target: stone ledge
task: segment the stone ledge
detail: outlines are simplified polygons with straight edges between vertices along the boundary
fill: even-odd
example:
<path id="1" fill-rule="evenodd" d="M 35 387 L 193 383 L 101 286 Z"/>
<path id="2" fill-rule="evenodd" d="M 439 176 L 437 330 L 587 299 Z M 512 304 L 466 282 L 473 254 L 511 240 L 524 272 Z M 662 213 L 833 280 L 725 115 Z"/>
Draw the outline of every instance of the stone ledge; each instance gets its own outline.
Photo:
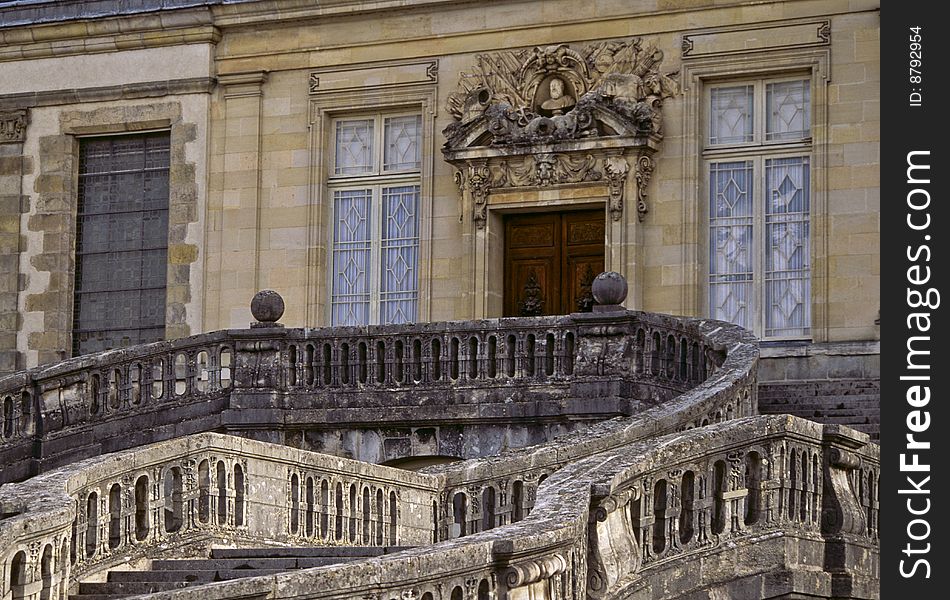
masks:
<path id="1" fill-rule="evenodd" d="M 96 101 L 97 102 L 200 93 L 210 93 L 217 82 L 214 78 L 201 77 L 178 80 L 155 81 L 123 85 L 92 88 L 60 90 L 11 94 L 0 97 L 0 110 L 8 110 Z"/>

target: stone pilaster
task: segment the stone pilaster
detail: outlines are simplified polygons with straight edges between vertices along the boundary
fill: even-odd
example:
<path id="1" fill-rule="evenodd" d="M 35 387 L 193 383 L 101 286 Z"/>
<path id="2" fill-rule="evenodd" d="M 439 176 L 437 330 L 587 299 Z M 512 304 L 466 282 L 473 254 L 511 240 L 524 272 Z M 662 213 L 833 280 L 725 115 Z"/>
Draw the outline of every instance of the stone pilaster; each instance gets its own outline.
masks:
<path id="1" fill-rule="evenodd" d="M 0 375 L 7 374 L 22 366 L 17 349 L 17 331 L 19 326 L 18 303 L 20 284 L 20 227 L 21 213 L 24 200 L 22 192 L 22 177 L 30 166 L 29 161 L 22 156 L 28 117 L 26 109 L 0 113 Z"/>

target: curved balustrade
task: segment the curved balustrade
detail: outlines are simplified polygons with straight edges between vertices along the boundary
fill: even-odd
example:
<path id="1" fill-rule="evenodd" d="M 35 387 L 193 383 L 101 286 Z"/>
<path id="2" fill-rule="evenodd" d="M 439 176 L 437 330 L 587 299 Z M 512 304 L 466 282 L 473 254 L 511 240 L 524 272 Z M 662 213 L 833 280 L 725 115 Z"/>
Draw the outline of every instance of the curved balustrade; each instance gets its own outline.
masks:
<path id="1" fill-rule="evenodd" d="M 338 422 L 339 426 L 376 426 L 393 418 L 393 407 L 407 407 L 398 417 L 419 422 L 497 420 L 503 423 L 546 416 L 581 424 L 634 413 L 678 397 L 721 368 L 726 346 L 702 333 L 699 321 L 626 311 L 608 313 L 361 328 L 289 329 L 269 327 L 224 331 L 85 356 L 1 378 L 0 481 L 13 481 L 84 458 L 202 431 L 226 430 L 249 436 L 284 426 L 285 414 L 314 423 Z M 230 410 L 241 411 L 239 416 L 225 417 Z"/>
<path id="2" fill-rule="evenodd" d="M 202 434 L 84 463 L 0 490 L 3 511 L 23 511 L 0 521 L 4 591 L 17 599 L 39 593 L 48 598 L 60 597 L 64 582 L 163 546 L 206 544 L 221 539 L 290 544 L 315 539 L 320 544 L 400 543 L 422 547 L 360 562 L 281 574 L 279 587 L 272 575 L 162 593 L 163 597 L 181 600 L 259 596 L 273 599 L 296 597 L 342 598 L 370 594 L 388 598 L 422 597 L 553 598 L 675 597 L 716 588 L 723 596 L 800 594 L 795 577 L 775 577 L 776 573 L 809 572 L 809 592 L 830 598 L 841 583 L 867 592 L 877 578 L 877 497 L 879 449 L 863 434 L 837 426 L 824 426 L 789 416 L 747 417 L 618 447 L 576 461 L 551 474 L 541 486 L 532 513 L 517 522 L 430 546 L 437 498 L 446 491 L 446 476 L 419 474 L 213 434 Z M 703 578 L 683 578 L 683 573 L 702 564 Z"/>
<path id="3" fill-rule="evenodd" d="M 43 598 L 64 598 L 66 581 L 173 548 L 206 547 L 213 543 L 265 540 L 270 544 L 315 542 L 327 545 L 417 545 L 431 542 L 432 505 L 437 497 L 437 478 L 429 476 L 207 432 L 82 462 L 73 466 L 0 488 L 0 544 L 4 576 L 1 597 L 12 590 L 14 600 L 40 593 Z M 21 565 L 38 565 L 38 558 L 49 554 L 48 577 L 38 579 L 21 572 Z M 337 495 L 301 495 L 301 482 L 309 493 L 311 488 L 337 490 Z"/>
<path id="4" fill-rule="evenodd" d="M 152 542 L 202 544 L 223 535 L 230 541 L 376 545 L 440 543 L 437 556 L 425 547 L 362 565 L 347 566 L 342 579 L 323 573 L 320 585 L 335 591 L 345 581 L 401 581 L 407 559 L 431 569 L 430 587 L 412 592 L 435 597 L 523 595 L 530 586 L 556 587 L 560 599 L 585 595 L 592 540 L 587 518 L 592 476 L 601 471 L 600 457 L 623 451 L 635 441 L 754 414 L 757 351 L 753 338 L 745 331 L 725 323 L 622 311 L 614 314 L 425 325 L 394 328 L 295 330 L 268 328 L 226 332 L 71 361 L 52 369 L 18 374 L 14 387 L 44 390 L 35 438 L 55 440 L 56 432 L 43 429 L 50 406 L 98 402 L 102 410 L 85 412 L 95 426 L 114 425 L 124 409 L 135 415 L 150 405 L 183 412 L 194 406 L 219 411 L 217 400 L 239 408 L 261 402 L 292 407 L 296 401 L 378 404 L 377 390 L 396 397 L 401 389 L 424 395 L 430 388 L 443 399 L 466 389 L 484 399 L 485 389 L 518 387 L 554 399 L 558 388 L 578 397 L 632 396 L 645 409 L 629 418 L 610 420 L 542 445 L 427 470 L 410 490 L 393 484 L 391 469 L 371 483 L 352 474 L 386 468 L 271 446 L 266 455 L 319 456 L 337 469 L 315 468 L 302 459 L 265 473 L 251 468 L 262 455 L 246 453 L 256 443 L 228 437 L 240 451 L 211 453 L 183 438 L 144 449 L 180 447 L 157 466 L 131 466 L 120 476 L 103 477 L 82 488 L 61 511 L 48 540 L 15 538 L 16 551 L 4 563 L 11 591 L 22 566 L 42 563 L 31 548 L 52 547 L 50 565 L 62 582 L 108 567 L 119 553 L 148 555 Z M 734 521 L 708 499 L 734 490 L 719 461 L 691 465 L 693 492 L 683 497 L 684 479 L 665 478 L 652 489 L 653 505 L 641 504 L 641 521 L 685 524 L 629 534 L 657 545 L 643 551 L 645 566 L 665 560 L 676 537 L 694 531 L 683 544 L 720 537 Z M 18 500 L 21 490 L 37 490 L 53 473 L 0 491 L 3 513 L 24 513 L 10 518 L 9 525 L 38 517 L 39 506 Z M 810 507 L 804 513 L 815 527 L 815 470 L 806 471 L 789 485 L 785 501 Z M 558 480 L 558 497 L 574 499 L 552 513 L 541 482 Z M 160 360 L 162 377 L 140 378 L 136 397 L 133 373 L 148 369 Z M 283 498 L 283 505 L 263 511 L 250 509 L 258 497 Z M 877 508 L 871 493 L 863 501 L 868 515 Z M 145 399 L 140 392 L 159 385 L 162 393 Z M 64 547 L 76 563 L 71 574 L 63 557 Z M 65 470 L 75 474 L 90 461 Z M 675 513 L 684 502 L 693 512 Z M 713 478 L 698 473 L 713 468 Z"/>

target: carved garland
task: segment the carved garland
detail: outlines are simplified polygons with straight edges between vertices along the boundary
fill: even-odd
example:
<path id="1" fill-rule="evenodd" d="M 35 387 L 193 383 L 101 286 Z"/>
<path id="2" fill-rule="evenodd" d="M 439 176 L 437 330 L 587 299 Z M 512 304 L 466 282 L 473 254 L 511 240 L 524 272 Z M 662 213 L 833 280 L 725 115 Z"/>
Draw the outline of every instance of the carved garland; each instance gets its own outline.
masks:
<path id="1" fill-rule="evenodd" d="M 469 165 L 465 170 L 456 171 L 454 175 L 455 182 L 461 192 L 467 190 L 471 192 L 473 204 L 473 220 L 479 229 L 484 228 L 487 217 L 488 196 L 492 189 L 526 187 L 548 187 L 552 185 L 604 181 L 608 189 L 608 209 L 612 219 L 618 222 L 623 213 L 626 183 L 631 166 L 623 156 L 609 156 L 598 161 L 591 153 L 581 158 L 562 153 L 542 153 L 523 157 L 517 162 L 505 160 L 492 164 L 482 162 Z M 649 210 L 647 202 L 647 188 L 655 168 L 655 162 L 651 156 L 642 153 L 635 162 L 635 173 L 638 219 L 641 223 Z"/>

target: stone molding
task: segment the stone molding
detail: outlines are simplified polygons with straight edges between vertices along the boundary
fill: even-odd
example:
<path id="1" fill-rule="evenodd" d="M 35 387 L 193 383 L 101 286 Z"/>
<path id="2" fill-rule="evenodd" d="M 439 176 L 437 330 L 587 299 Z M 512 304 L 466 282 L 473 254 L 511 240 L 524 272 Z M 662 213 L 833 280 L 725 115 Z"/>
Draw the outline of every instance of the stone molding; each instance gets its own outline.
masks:
<path id="1" fill-rule="evenodd" d="M 12 94 L 0 96 L 0 111 L 10 109 L 63 105 L 87 102 L 98 102 L 202 93 L 210 93 L 216 82 L 215 78 L 192 78 L 188 79 L 146 82 L 123 85 Z"/>
<path id="2" fill-rule="evenodd" d="M 831 28 L 830 20 L 825 19 L 816 21 L 793 21 L 766 27 L 760 25 L 737 27 L 726 27 L 690 33 L 682 37 L 682 58 L 687 59 L 711 56 L 720 56 L 757 51 L 768 52 L 783 49 L 826 45 L 830 44 Z"/>
<path id="3" fill-rule="evenodd" d="M 198 202 L 195 164 L 186 161 L 185 146 L 197 138 L 196 124 L 183 122 L 179 102 L 165 102 L 135 106 L 115 106 L 89 110 L 64 111 L 60 116 L 60 134 L 39 138 L 40 164 L 34 187 L 37 197 L 34 209 L 27 222 L 27 230 L 39 234 L 40 244 L 31 260 L 36 271 L 51 273 L 46 289 L 26 295 L 25 306 L 27 312 L 42 313 L 43 330 L 28 334 L 27 349 L 37 353 L 37 363 L 44 364 L 64 359 L 71 354 L 76 223 L 78 135 L 121 133 L 168 127 L 170 138 L 169 195 L 169 260 L 166 284 L 170 301 L 166 306 L 166 337 L 173 338 L 187 336 L 189 332 L 186 315 L 186 304 L 191 298 L 191 267 L 198 259 L 198 248 L 185 242 L 189 224 L 198 221 Z"/>

